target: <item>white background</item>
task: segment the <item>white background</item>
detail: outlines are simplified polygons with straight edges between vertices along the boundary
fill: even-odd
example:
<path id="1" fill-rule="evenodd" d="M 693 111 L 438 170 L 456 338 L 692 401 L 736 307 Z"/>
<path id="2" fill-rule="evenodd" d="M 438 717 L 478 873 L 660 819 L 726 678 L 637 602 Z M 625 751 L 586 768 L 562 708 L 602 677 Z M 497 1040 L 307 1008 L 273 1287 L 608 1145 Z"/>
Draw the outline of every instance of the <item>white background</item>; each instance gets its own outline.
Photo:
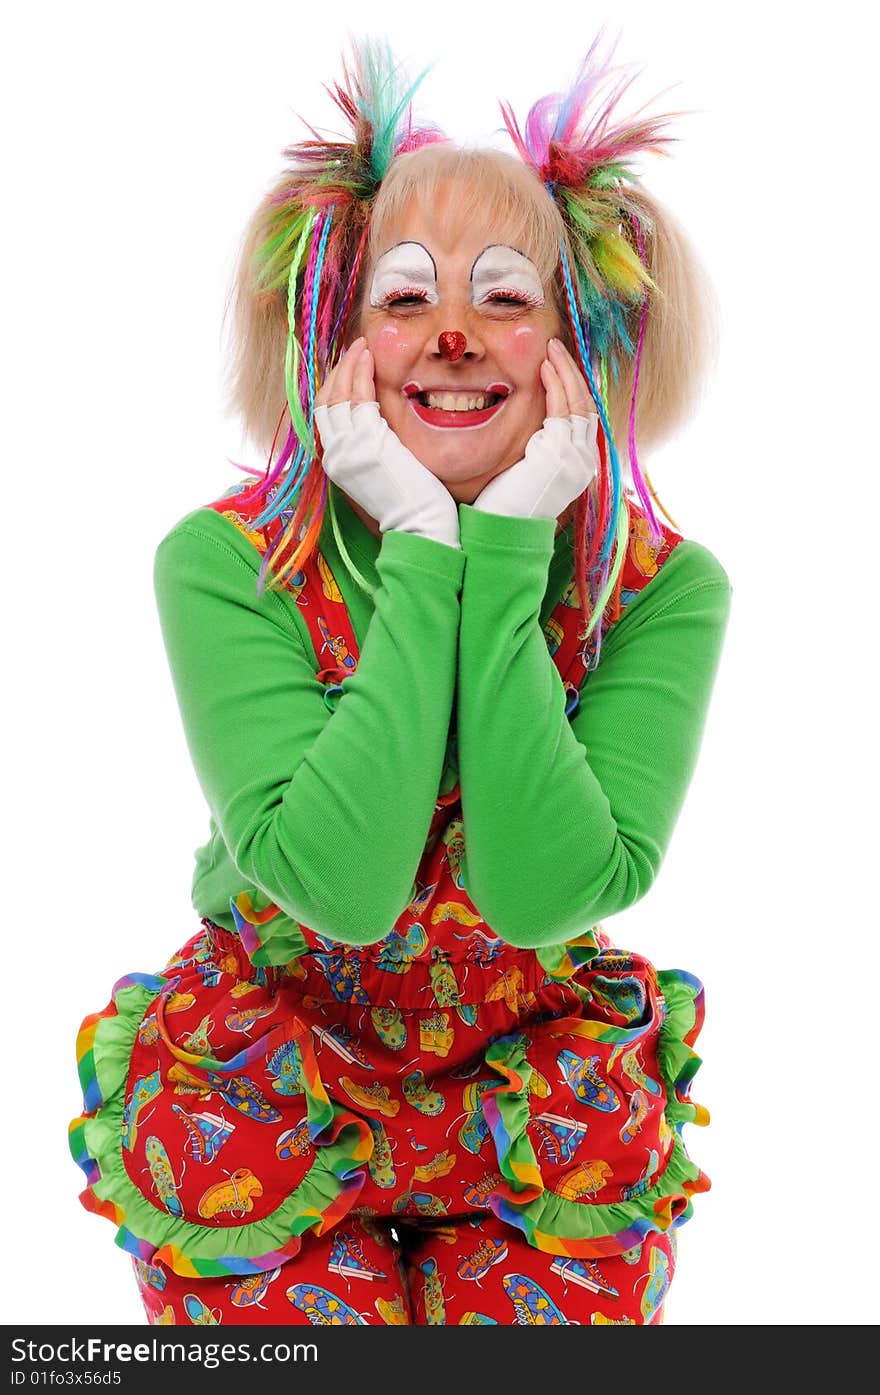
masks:
<path id="1" fill-rule="evenodd" d="M 723 306 L 723 357 L 698 413 L 676 439 L 645 462 L 672 517 L 720 558 L 735 585 L 733 615 L 698 769 L 661 875 L 646 901 L 613 923 L 616 940 L 704 979 L 708 1010 L 694 1095 L 712 1109 L 712 1127 L 685 1131 L 689 1149 L 715 1183 L 681 1233 L 680 1268 L 666 1307 L 668 1324 L 844 1324 L 876 1322 L 876 880 L 875 613 L 877 228 L 871 172 L 877 143 L 868 7 L 640 0 L 560 0 L 513 20 L 508 7 L 450 0 L 441 7 L 337 0 L 320 26 L 291 3 L 154 3 L 28 5 L 7 22 L 0 99 L 3 105 L 4 595 L 7 600 L 5 866 L 4 1322 L 142 1322 L 142 1308 L 111 1224 L 78 1205 L 82 1177 L 67 1153 L 66 1124 L 81 1109 L 73 1047 L 82 1016 L 102 1008 L 124 971 L 154 971 L 198 926 L 189 899 L 193 849 L 205 839 L 208 817 L 182 734 L 152 599 L 152 553 L 171 524 L 239 478 L 226 459 L 256 460 L 221 406 L 221 318 L 239 235 L 291 142 L 308 135 L 297 114 L 326 130 L 343 128 L 321 84 L 339 78 L 347 33 L 387 34 L 412 77 L 433 62 L 415 105 L 459 140 L 505 145 L 497 99 L 510 99 L 521 121 L 536 97 L 565 85 L 602 22 L 623 34 L 616 59 L 642 68 L 625 112 L 667 91 L 652 110 L 687 109 L 672 160 L 644 157 L 642 179 L 683 221 L 709 269 Z"/>

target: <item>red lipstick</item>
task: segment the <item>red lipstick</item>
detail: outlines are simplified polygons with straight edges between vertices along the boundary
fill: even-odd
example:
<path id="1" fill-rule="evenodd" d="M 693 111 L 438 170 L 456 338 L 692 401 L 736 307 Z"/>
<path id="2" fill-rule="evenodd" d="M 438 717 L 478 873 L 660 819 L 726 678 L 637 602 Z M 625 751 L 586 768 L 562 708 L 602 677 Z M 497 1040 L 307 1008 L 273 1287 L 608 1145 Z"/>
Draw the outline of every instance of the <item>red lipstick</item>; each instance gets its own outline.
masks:
<path id="1" fill-rule="evenodd" d="M 420 420 L 427 425 L 444 429 L 466 429 L 481 426 L 493 418 L 503 407 L 510 393 L 510 388 L 504 383 L 494 383 L 487 385 L 433 385 L 424 388 L 416 382 L 408 382 L 403 389 L 411 407 Z M 419 399 L 429 393 L 449 393 L 454 395 L 475 396 L 481 395 L 496 396 L 499 400 L 485 408 L 469 411 L 451 411 L 430 407 Z"/>

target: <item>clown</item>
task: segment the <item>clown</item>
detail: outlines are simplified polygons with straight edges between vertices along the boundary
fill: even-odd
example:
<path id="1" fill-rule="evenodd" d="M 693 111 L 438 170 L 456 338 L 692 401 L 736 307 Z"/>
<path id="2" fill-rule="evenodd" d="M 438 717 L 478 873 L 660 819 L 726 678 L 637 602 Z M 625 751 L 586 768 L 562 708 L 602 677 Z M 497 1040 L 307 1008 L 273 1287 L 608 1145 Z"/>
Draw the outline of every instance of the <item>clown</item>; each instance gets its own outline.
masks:
<path id="1" fill-rule="evenodd" d="M 709 1181 L 686 1152 L 681 1129 L 708 1116 L 689 1096 L 704 1005 L 700 981 L 614 945 L 601 921 L 638 901 L 656 876 L 695 765 L 728 617 L 731 584 L 710 551 L 659 520 L 635 442 L 667 436 L 693 403 L 711 334 L 705 285 L 686 239 L 628 171 L 628 157 L 664 146 L 663 117 L 611 125 L 624 86 L 595 40 L 568 92 L 538 101 L 521 129 L 502 105 L 516 153 L 458 148 L 411 117 L 411 95 L 385 46 L 363 43 L 333 96 L 352 126 L 352 141 L 305 140 L 287 152 L 291 166 L 258 208 L 244 241 L 234 300 L 233 398 L 269 463 L 178 522 L 156 550 L 155 582 L 160 621 L 191 755 L 211 813 L 210 839 L 197 852 L 192 898 L 201 926 L 161 972 L 120 978 L 106 1009 L 85 1019 L 78 1045 L 86 1111 L 71 1124 L 71 1149 L 89 1178 L 82 1202 L 117 1223 L 151 1321 L 293 1324 L 658 1324 L 674 1270 L 676 1233 Z M 212 1148 L 193 1148 L 191 1118 L 215 1120 Z M 155 1082 L 141 1127 L 131 1128 L 143 1080 Z"/>

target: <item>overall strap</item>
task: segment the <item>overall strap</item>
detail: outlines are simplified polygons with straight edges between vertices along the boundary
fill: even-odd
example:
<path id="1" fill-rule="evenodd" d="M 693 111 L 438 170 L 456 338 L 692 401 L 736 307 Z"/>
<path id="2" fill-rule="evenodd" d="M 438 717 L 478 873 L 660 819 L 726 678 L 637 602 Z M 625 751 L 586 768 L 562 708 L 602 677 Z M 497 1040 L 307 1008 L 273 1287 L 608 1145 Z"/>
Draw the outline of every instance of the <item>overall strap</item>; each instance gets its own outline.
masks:
<path id="1" fill-rule="evenodd" d="M 633 499 L 625 495 L 623 501 L 629 517 L 627 549 L 616 587 L 605 608 L 600 625 L 602 639 L 622 616 L 631 602 L 662 568 L 674 549 L 683 539 L 681 535 L 661 523 L 661 538 L 656 546 L 651 542 L 649 522 L 645 513 Z M 549 651 L 560 674 L 567 695 L 566 713 L 570 718 L 577 709 L 580 688 L 587 673 L 594 667 L 597 644 L 595 630 L 585 642 L 582 638 L 583 622 L 576 582 L 573 577 L 545 624 L 544 632 Z"/>
<path id="2" fill-rule="evenodd" d="M 343 596 L 329 566 L 320 549 L 316 548 L 305 568 L 287 577 L 284 585 L 293 595 L 307 626 L 317 660 L 316 677 L 325 687 L 324 702 L 333 712 L 333 701 L 344 679 L 355 671 L 359 657 L 358 645 Z M 208 506 L 230 520 L 263 556 L 292 517 L 293 510 L 283 511 L 261 529 L 254 529 L 253 520 L 266 506 L 267 501 L 246 507 L 236 503 L 236 497 L 250 486 L 236 486 Z"/>

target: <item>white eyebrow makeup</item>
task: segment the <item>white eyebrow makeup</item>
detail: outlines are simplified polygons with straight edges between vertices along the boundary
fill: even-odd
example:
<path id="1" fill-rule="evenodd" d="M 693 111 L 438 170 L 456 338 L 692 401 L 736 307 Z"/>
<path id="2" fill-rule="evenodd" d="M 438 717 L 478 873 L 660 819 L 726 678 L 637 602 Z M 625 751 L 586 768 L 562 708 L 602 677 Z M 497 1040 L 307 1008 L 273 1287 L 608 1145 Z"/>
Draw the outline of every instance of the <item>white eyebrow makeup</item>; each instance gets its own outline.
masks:
<path id="1" fill-rule="evenodd" d="M 409 290 L 423 292 L 425 304 L 434 305 L 439 303 L 435 262 L 426 248 L 418 242 L 402 242 L 389 250 L 376 262 L 370 289 L 370 306 L 379 309 L 396 293 L 401 294 Z M 486 247 L 476 259 L 471 270 L 472 303 L 477 304 L 492 292 L 507 291 L 520 296 L 530 305 L 545 306 L 544 288 L 536 265 L 516 249 L 502 244 Z"/>
<path id="2" fill-rule="evenodd" d="M 473 303 L 477 303 L 483 295 L 492 291 L 504 290 L 518 292 L 531 304 L 544 306 L 545 302 L 544 290 L 537 267 L 530 259 L 511 247 L 504 245 L 493 245 L 485 249 L 474 262 L 471 274 L 473 289 Z"/>
<path id="3" fill-rule="evenodd" d="M 432 257 L 422 244 L 415 242 L 403 242 L 392 248 L 377 260 L 370 291 L 370 305 L 374 308 L 380 307 L 392 292 L 414 289 L 426 292 L 426 304 L 437 304 L 439 300 L 436 281 L 436 267 Z"/>

